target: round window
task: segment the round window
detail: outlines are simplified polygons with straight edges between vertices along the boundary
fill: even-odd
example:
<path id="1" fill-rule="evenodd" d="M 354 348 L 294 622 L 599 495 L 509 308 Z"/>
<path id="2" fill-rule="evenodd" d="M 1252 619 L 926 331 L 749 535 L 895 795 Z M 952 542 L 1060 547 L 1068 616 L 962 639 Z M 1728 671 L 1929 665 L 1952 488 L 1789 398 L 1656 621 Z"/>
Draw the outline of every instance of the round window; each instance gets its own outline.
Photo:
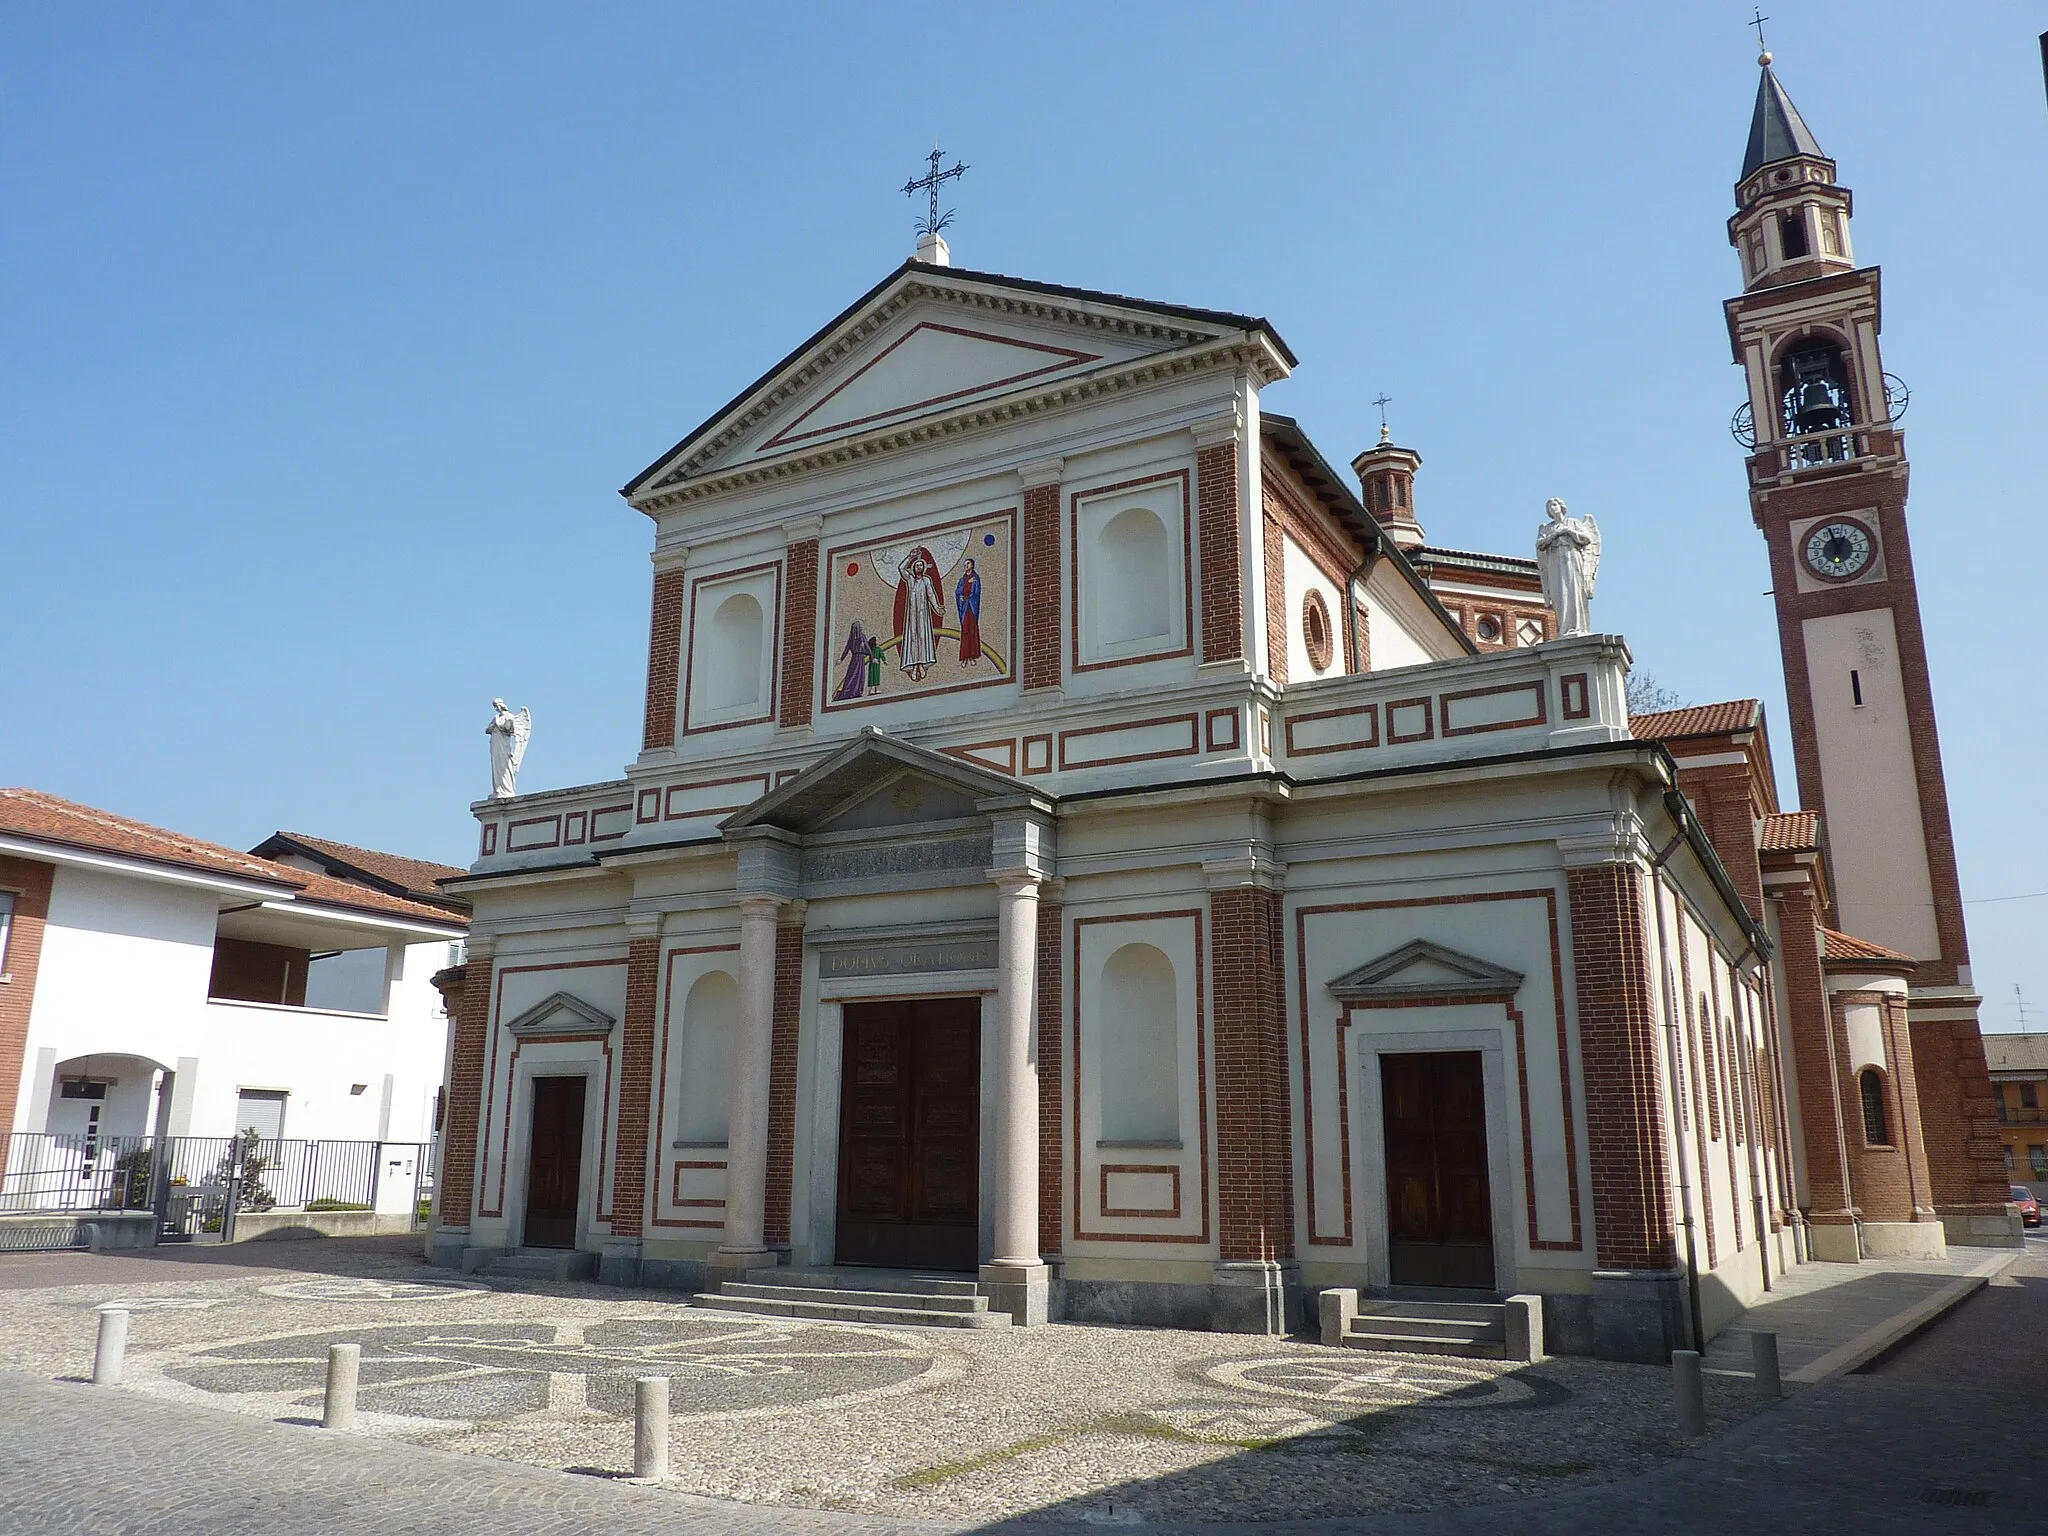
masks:
<path id="1" fill-rule="evenodd" d="M 1323 596 L 1319 591 L 1311 590 L 1304 601 L 1302 620 L 1304 639 L 1309 660 L 1316 673 L 1320 674 L 1328 670 L 1333 660 L 1333 631 L 1329 613 Z"/>
<path id="2" fill-rule="evenodd" d="M 1498 641 L 1502 634 L 1502 626 L 1498 619 L 1489 616 L 1479 618 L 1477 625 L 1478 638 L 1485 641 Z"/>

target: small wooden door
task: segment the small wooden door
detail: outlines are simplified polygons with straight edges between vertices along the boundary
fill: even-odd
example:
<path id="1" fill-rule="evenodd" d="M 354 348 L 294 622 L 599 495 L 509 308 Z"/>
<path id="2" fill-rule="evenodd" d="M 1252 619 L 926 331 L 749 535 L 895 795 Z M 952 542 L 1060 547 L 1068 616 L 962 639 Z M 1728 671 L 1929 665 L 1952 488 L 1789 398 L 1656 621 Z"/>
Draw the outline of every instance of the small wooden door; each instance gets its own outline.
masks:
<path id="1" fill-rule="evenodd" d="M 1484 1090 L 1479 1052 L 1387 1055 L 1381 1056 L 1385 1134 L 1390 1280 L 1394 1285 L 1495 1288 Z"/>
<path id="2" fill-rule="evenodd" d="M 582 1075 L 537 1077 L 532 1080 L 532 1105 L 523 1243 L 529 1247 L 570 1249 L 576 1247 L 586 1080 Z"/>
<path id="3" fill-rule="evenodd" d="M 978 1142 L 980 1006 L 972 997 L 845 1005 L 836 1254 L 840 1263 L 969 1271 L 978 1260 Z"/>

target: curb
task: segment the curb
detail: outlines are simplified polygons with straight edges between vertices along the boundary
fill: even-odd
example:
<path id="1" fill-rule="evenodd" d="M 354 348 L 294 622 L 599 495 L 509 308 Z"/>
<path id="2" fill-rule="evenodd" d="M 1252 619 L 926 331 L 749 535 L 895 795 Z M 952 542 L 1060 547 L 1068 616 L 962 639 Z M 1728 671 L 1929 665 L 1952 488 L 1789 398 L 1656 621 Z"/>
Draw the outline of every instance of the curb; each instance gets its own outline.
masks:
<path id="1" fill-rule="evenodd" d="M 1812 1385 L 1858 1371 L 1910 1341 L 1982 1289 L 2023 1256 L 2017 1251 L 1988 1259 L 1970 1272 L 1913 1306 L 1876 1325 L 1785 1377 L 1787 1384 Z"/>

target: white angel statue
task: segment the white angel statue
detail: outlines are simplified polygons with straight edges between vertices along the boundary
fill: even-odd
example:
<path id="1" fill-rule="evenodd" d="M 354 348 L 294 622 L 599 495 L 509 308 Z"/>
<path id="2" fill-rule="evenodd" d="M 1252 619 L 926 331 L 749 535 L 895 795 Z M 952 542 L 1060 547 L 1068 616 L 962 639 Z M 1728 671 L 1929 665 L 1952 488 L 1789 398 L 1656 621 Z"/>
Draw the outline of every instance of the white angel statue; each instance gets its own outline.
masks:
<path id="1" fill-rule="evenodd" d="M 515 714 L 509 710 L 504 700 L 500 698 L 492 701 L 495 716 L 485 730 L 490 740 L 492 775 L 491 798 L 512 798 L 516 792 L 516 781 L 531 732 L 530 708 L 523 707 Z"/>
<path id="2" fill-rule="evenodd" d="M 1546 502 L 1547 521 L 1539 528 L 1536 547 L 1544 598 L 1557 617 L 1559 638 L 1591 632 L 1589 605 L 1595 589 L 1601 554 L 1601 533 L 1593 516 L 1571 517 L 1563 501 L 1553 497 Z"/>

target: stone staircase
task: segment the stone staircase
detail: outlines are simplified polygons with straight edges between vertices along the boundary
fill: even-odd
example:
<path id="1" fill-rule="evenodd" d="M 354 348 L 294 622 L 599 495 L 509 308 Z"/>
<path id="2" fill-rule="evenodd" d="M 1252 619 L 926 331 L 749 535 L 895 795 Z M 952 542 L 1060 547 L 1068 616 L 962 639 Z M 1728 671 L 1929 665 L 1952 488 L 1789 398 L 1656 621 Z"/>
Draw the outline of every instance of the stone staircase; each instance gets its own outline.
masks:
<path id="1" fill-rule="evenodd" d="M 595 1280 L 598 1270 L 598 1254 L 576 1250 L 528 1248 L 511 1250 L 473 1248 L 463 1250 L 462 1270 L 482 1277 L 563 1282 Z"/>
<path id="2" fill-rule="evenodd" d="M 743 1279 L 722 1282 L 714 1292 L 699 1293 L 691 1303 L 698 1308 L 757 1316 L 866 1323 L 880 1325 L 987 1329 L 1011 1326 L 1009 1314 L 991 1311 L 973 1280 L 900 1271 L 845 1268 L 799 1271 L 774 1268 L 749 1270 Z"/>
<path id="3" fill-rule="evenodd" d="M 1320 1293 L 1321 1337 L 1326 1345 L 1372 1351 L 1526 1361 L 1543 1358 L 1540 1296 L 1515 1296 L 1502 1303 L 1426 1300 L 1416 1301 L 1360 1299 L 1356 1290 L 1334 1289 Z"/>

